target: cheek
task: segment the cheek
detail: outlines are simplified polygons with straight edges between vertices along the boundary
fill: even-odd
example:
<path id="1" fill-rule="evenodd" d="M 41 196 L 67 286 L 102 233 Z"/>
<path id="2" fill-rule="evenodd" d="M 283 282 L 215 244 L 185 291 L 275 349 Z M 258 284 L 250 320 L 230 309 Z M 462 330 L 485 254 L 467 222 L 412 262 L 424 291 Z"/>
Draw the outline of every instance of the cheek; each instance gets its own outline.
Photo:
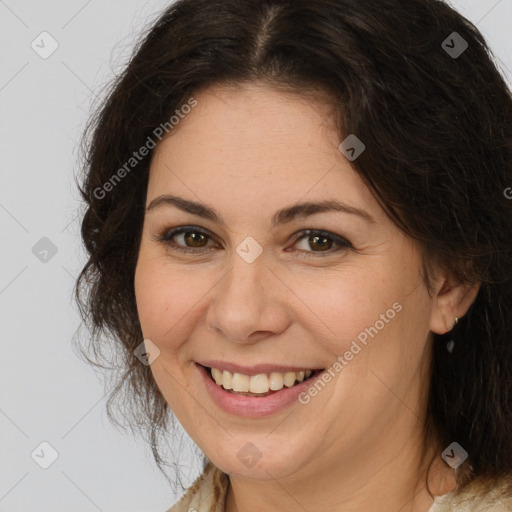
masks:
<path id="1" fill-rule="evenodd" d="M 187 272 L 175 265 L 171 265 L 165 255 L 152 255 L 141 251 L 136 269 L 134 283 L 138 313 L 144 337 L 152 340 L 162 351 L 174 350 L 190 336 L 190 332 L 200 320 L 200 316 L 204 314 L 202 305 L 206 299 L 207 291 L 214 285 L 207 280 L 201 278 L 197 268 Z"/>
<path id="2" fill-rule="evenodd" d="M 184 315 L 183 311 L 186 307 L 183 290 L 186 285 L 178 273 L 172 273 L 164 270 L 163 262 L 141 252 L 135 273 L 134 286 L 139 318 L 144 336 L 158 343 L 165 337 L 165 333 L 171 329 L 177 318 Z"/>
<path id="3" fill-rule="evenodd" d="M 394 315 L 393 304 L 401 295 L 398 284 L 382 274 L 382 269 L 361 268 L 353 265 L 338 271 L 325 272 L 321 275 L 295 277 L 292 288 L 294 293 L 291 297 L 300 309 L 309 319 L 309 325 L 314 327 L 317 334 L 323 338 L 323 343 L 328 343 L 327 351 L 337 355 L 341 354 L 350 347 L 352 340 L 356 340 L 358 336 L 364 340 L 365 329 L 380 319 L 379 315 L 391 309 L 389 316 Z"/>
<path id="4" fill-rule="evenodd" d="M 190 324 L 186 319 L 190 319 L 186 314 L 190 307 L 188 306 L 187 295 L 183 293 L 186 280 L 177 272 L 172 272 L 165 268 L 165 261 L 158 257 L 153 257 L 141 251 L 135 273 L 134 284 L 138 314 L 144 339 L 149 339 L 158 347 L 160 354 L 151 365 L 151 371 L 158 387 L 173 410 L 180 411 L 181 403 L 187 400 L 182 394 L 186 383 L 186 379 L 182 372 L 180 358 L 184 355 L 180 349 L 189 335 L 187 328 Z"/>
<path id="5" fill-rule="evenodd" d="M 145 338 L 153 339 L 158 331 L 158 327 L 163 318 L 161 309 L 163 305 L 162 298 L 165 288 L 165 284 L 158 279 L 158 273 L 156 267 L 152 267 L 144 256 L 140 256 L 136 269 L 134 281 L 135 294 L 139 319 L 142 329 Z"/>
<path id="6" fill-rule="evenodd" d="M 415 274 L 402 264 L 402 273 L 397 273 L 400 265 L 398 261 L 393 268 L 383 266 L 375 267 L 346 266 L 341 272 L 331 272 L 316 280 L 296 279 L 293 289 L 306 307 L 303 311 L 311 310 L 314 314 L 309 313 L 311 326 L 315 325 L 315 337 L 322 336 L 319 341 L 339 364 L 333 370 L 335 374 L 342 374 L 334 391 L 340 403 L 350 404 L 353 390 L 364 386 L 368 407 L 379 408 L 393 398 L 387 386 L 404 395 L 411 380 L 421 362 L 424 347 L 427 304 L 424 298 L 424 290 L 416 285 Z"/>

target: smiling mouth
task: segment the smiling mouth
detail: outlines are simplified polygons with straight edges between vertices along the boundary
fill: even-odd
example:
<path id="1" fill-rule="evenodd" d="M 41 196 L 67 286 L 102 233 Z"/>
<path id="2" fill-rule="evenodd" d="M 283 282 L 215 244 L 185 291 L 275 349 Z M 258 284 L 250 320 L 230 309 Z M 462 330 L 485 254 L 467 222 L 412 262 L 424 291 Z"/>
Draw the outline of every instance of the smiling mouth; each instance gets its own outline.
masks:
<path id="1" fill-rule="evenodd" d="M 297 372 L 272 372 L 269 374 L 261 374 L 250 376 L 238 373 L 233 373 L 215 368 L 204 367 L 212 380 L 214 382 L 225 391 L 232 394 L 254 397 L 265 397 L 277 393 L 282 390 L 292 387 L 312 379 L 324 371 L 324 369 L 312 370 L 305 370 Z"/>

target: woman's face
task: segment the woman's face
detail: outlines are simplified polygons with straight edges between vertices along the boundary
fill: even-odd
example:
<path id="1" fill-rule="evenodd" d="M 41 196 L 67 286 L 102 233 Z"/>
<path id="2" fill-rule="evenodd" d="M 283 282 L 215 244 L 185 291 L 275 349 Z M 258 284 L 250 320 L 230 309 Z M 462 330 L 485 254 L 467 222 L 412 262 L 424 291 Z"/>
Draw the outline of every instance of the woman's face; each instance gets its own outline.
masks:
<path id="1" fill-rule="evenodd" d="M 339 475 L 371 460 L 375 472 L 403 452 L 419 446 L 429 377 L 428 368 L 433 305 L 421 278 L 418 248 L 385 215 L 342 152 L 328 106 L 254 84 L 243 89 L 210 88 L 196 95 L 197 104 L 156 148 L 151 164 L 145 218 L 135 281 L 136 298 L 143 335 L 161 351 L 150 367 L 160 391 L 186 430 L 211 461 L 225 472 L 266 479 L 337 469 Z M 222 389 L 203 367 L 231 370 L 220 374 L 226 386 L 257 390 L 276 388 L 267 396 L 243 396 Z M 293 387 L 286 386 L 302 376 L 285 373 L 302 370 L 326 370 Z M 343 209 L 301 208 L 305 204 L 320 205 L 326 202 L 344 204 Z M 187 226 L 185 232 L 170 234 L 171 229 Z"/>

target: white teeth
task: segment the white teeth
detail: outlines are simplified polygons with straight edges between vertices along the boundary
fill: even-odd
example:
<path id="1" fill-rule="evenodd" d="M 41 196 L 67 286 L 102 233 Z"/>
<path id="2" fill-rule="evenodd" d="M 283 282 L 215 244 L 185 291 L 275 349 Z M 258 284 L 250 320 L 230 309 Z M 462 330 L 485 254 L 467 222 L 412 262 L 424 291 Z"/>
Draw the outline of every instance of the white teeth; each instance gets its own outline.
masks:
<path id="1" fill-rule="evenodd" d="M 233 375 L 232 381 L 231 383 L 233 391 L 242 392 L 248 392 L 249 390 L 249 376 L 242 374 L 236 373 L 236 371 Z"/>
<path id="2" fill-rule="evenodd" d="M 288 387 L 290 387 L 294 385 L 296 378 L 296 373 L 294 372 L 286 372 L 284 376 L 284 385 Z"/>
<path id="3" fill-rule="evenodd" d="M 261 374 L 250 376 L 238 373 L 232 373 L 228 371 L 224 371 L 211 367 L 211 373 L 213 378 L 217 384 L 227 390 L 232 390 L 236 392 L 248 392 L 257 394 L 268 393 L 269 390 L 276 391 L 283 389 L 283 387 L 291 387 L 297 382 L 301 382 L 312 375 L 312 370 L 305 370 L 297 372 L 273 372 L 269 375 Z"/>
<path id="4" fill-rule="evenodd" d="M 218 385 L 222 385 L 222 376 L 223 372 L 216 368 L 211 367 L 212 376 Z"/>
<path id="5" fill-rule="evenodd" d="M 250 393 L 265 393 L 269 391 L 269 380 L 265 374 L 259 374 L 250 377 L 249 388 Z"/>
<path id="6" fill-rule="evenodd" d="M 224 371 L 223 373 L 222 371 L 222 387 L 227 390 L 232 389 L 232 381 L 233 375 L 232 373 L 228 371 Z"/>
<path id="7" fill-rule="evenodd" d="M 282 373 L 274 372 L 273 371 L 270 375 L 270 381 L 269 386 L 271 390 L 279 390 L 283 388 L 284 384 L 284 377 Z"/>

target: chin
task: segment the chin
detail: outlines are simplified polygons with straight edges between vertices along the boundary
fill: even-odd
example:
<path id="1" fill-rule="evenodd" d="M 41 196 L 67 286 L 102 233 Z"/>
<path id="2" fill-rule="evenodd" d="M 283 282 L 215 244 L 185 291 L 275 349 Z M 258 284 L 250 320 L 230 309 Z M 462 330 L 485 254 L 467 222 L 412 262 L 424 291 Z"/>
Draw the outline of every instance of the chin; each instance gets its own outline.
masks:
<path id="1" fill-rule="evenodd" d="M 299 460 L 300 454 L 295 455 L 287 450 L 279 451 L 275 450 L 271 447 L 263 447 L 259 448 L 254 444 L 249 441 L 242 443 L 242 447 L 229 452 L 228 458 L 225 451 L 220 454 L 213 454 L 209 459 L 220 469 L 225 473 L 231 475 L 236 475 L 247 479 L 270 480 L 285 478 L 295 473 L 299 467 L 307 462 Z"/>

